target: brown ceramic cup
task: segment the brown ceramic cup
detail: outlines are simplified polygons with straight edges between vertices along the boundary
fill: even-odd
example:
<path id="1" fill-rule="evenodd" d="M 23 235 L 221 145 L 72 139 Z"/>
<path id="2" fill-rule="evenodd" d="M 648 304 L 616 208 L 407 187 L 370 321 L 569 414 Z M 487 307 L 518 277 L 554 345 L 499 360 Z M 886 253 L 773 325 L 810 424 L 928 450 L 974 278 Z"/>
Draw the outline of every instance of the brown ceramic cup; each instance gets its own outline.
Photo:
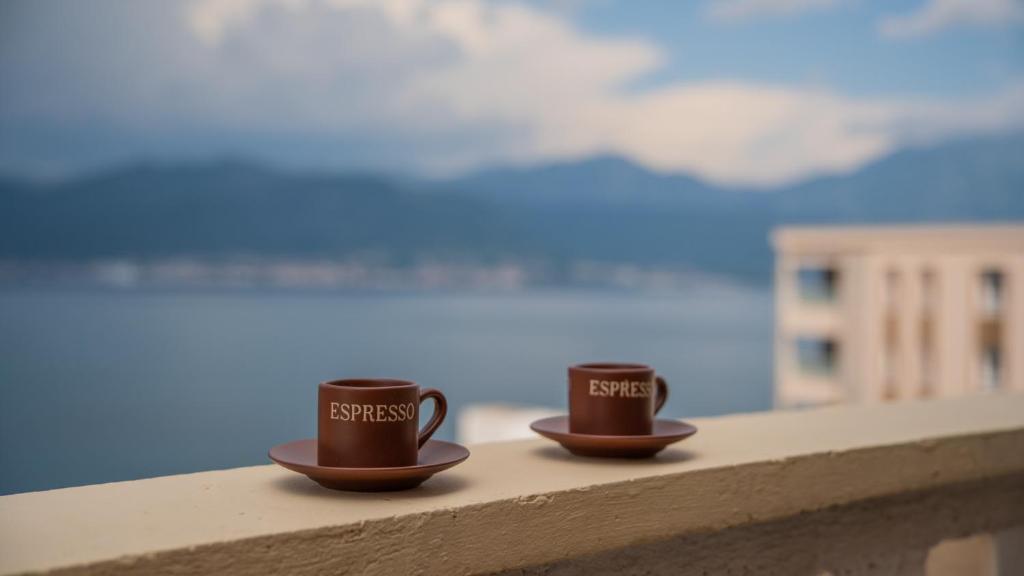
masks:
<path id="1" fill-rule="evenodd" d="M 433 389 L 422 389 L 412 381 L 384 379 L 345 379 L 320 383 L 318 394 L 318 464 L 322 466 L 362 468 L 413 466 L 417 464 L 418 452 L 444 420 L 447 410 L 446 400 L 440 391 Z M 429 398 L 435 401 L 434 413 L 424 428 L 419 430 L 419 409 L 422 401 Z"/>
<path id="2" fill-rule="evenodd" d="M 614 363 L 592 363 L 573 366 L 568 369 L 569 391 L 569 429 L 570 433 L 601 435 L 650 435 L 653 431 L 654 416 L 661 409 L 668 397 L 668 388 L 665 380 L 658 376 L 651 367 L 640 364 Z"/>

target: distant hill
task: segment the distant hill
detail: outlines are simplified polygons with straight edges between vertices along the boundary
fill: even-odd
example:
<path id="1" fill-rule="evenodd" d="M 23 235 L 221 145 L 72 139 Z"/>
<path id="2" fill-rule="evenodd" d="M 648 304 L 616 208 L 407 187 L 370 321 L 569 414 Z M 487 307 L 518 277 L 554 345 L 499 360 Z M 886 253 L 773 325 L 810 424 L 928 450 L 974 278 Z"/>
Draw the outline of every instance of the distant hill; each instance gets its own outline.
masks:
<path id="1" fill-rule="evenodd" d="M 653 172 L 621 157 L 611 156 L 599 156 L 579 161 L 558 163 L 528 168 L 501 168 L 482 171 L 447 183 L 447 189 L 456 189 L 508 205 L 526 205 L 534 207 L 586 207 L 667 208 L 728 207 L 767 199 L 758 194 L 717 187 L 685 174 L 670 174 Z"/>
<path id="2" fill-rule="evenodd" d="M 504 203 L 542 207 L 614 206 L 700 209 L 749 207 L 771 210 L 774 220 L 791 221 L 885 222 L 894 221 L 985 220 L 1024 216 L 1024 134 L 955 141 L 932 147 L 902 150 L 849 174 L 822 177 L 767 192 L 718 187 L 685 174 L 656 173 L 621 158 L 604 156 L 571 163 L 560 163 L 531 168 L 487 170 L 449 182 L 447 186 Z"/>
<path id="3" fill-rule="evenodd" d="M 772 267 L 767 232 L 779 223 L 1024 220 L 1024 134 L 948 143 L 931 148 L 902 151 L 847 175 L 824 177 L 773 191 L 724 189 L 683 174 L 658 174 L 620 158 L 606 156 L 530 168 L 488 170 L 447 182 L 400 182 L 374 175 L 289 173 L 246 162 L 217 162 L 189 165 L 136 164 L 56 184 L 36 184 L 0 177 L 0 261 L 77 261 L 116 257 L 144 259 L 186 256 L 213 259 L 259 256 L 305 259 L 361 259 L 400 266 L 425 259 L 474 263 L 524 261 L 545 263 L 554 271 L 571 261 L 626 262 L 644 266 L 683 268 L 728 275 L 750 282 L 767 282 Z"/>
<path id="4" fill-rule="evenodd" d="M 0 259 L 79 259 L 101 257 L 146 257 L 189 256 L 226 257 L 253 255 L 316 258 L 363 257 L 400 265 L 418 256 L 476 259 L 530 253 L 529 244 L 513 222 L 481 200 L 454 196 L 438 200 L 398 189 L 385 180 L 370 176 L 291 174 L 237 161 L 197 165 L 167 166 L 140 164 L 52 186 L 14 186 L 9 182 L 0 189 Z"/>
<path id="5" fill-rule="evenodd" d="M 977 221 L 1024 218 L 1024 133 L 1000 137 L 958 141 L 932 147 L 900 151 L 848 175 L 819 178 L 779 191 L 776 212 L 780 221 L 801 222 L 881 222 L 954 220 Z"/>
<path id="6" fill-rule="evenodd" d="M 857 223 L 1024 220 L 1024 134 L 956 141 L 932 147 L 904 150 L 845 175 L 823 177 L 768 192 L 718 187 L 685 174 L 656 173 L 617 157 L 598 157 L 578 162 L 553 164 L 534 168 L 487 170 L 446 183 L 449 187 L 508 206 L 533 209 L 538 234 L 547 244 L 563 246 L 573 258 L 598 253 L 610 258 L 655 264 L 679 261 L 703 270 L 728 274 L 748 280 L 766 281 L 772 267 L 767 235 L 772 227 L 787 223 Z"/>

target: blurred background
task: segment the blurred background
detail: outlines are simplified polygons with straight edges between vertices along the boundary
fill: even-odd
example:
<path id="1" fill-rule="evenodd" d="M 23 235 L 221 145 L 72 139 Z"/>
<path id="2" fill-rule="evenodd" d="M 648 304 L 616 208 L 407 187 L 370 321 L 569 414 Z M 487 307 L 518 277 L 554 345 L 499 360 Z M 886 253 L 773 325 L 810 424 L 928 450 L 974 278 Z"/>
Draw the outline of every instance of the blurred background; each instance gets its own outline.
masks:
<path id="1" fill-rule="evenodd" d="M 445 391 L 453 410 L 438 437 L 472 442 L 523 435 L 529 418 L 566 409 L 565 370 L 570 363 L 605 360 L 651 363 L 673 390 L 663 416 L 680 418 L 847 401 L 879 401 L 1024 387 L 1024 4 L 1018 0 L 706 0 L 691 2 L 564 1 L 156 0 L 10 0 L 0 3 L 0 494 L 263 463 L 270 445 L 315 435 L 315 384 L 334 377 L 402 377 Z"/>

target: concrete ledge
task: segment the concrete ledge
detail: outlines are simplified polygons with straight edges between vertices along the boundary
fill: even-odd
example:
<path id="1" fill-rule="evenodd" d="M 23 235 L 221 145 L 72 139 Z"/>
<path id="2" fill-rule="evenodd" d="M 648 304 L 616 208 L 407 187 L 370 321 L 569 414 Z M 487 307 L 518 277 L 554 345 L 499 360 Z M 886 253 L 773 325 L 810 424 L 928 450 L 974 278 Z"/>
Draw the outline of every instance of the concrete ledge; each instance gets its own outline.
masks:
<path id="1" fill-rule="evenodd" d="M 329 492 L 300 477 L 271 465 L 0 497 L 0 572 L 56 571 L 66 573 L 252 573 L 482 573 L 523 568 L 693 534 L 730 529 L 863 501 L 986 481 L 1001 482 L 1024 473 L 1024 395 L 1005 395 L 868 407 L 835 407 L 803 412 L 768 413 L 697 420 L 701 433 L 655 460 L 643 462 L 574 459 L 544 440 L 477 445 L 468 462 L 408 493 L 350 494 Z"/>

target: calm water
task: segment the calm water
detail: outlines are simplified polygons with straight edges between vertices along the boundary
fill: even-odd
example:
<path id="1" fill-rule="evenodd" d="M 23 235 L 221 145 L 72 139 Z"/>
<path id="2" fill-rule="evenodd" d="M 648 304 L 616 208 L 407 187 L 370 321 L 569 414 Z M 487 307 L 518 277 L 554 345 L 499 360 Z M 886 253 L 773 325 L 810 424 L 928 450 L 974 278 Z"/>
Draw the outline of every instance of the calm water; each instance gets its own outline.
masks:
<path id="1" fill-rule="evenodd" d="M 470 403 L 499 402 L 565 407 L 565 367 L 573 362 L 615 359 L 651 363 L 668 379 L 673 391 L 663 415 L 682 417 L 767 409 L 771 398 L 771 298 L 769 292 L 735 291 L 666 296 L 552 293 L 505 296 L 381 296 L 265 294 L 0 293 L 0 494 L 263 463 L 272 444 L 315 435 L 315 391 L 318 381 L 341 376 L 385 376 L 411 379 L 444 390 L 454 411 Z M 454 418 L 449 418 L 438 437 L 454 437 Z"/>

